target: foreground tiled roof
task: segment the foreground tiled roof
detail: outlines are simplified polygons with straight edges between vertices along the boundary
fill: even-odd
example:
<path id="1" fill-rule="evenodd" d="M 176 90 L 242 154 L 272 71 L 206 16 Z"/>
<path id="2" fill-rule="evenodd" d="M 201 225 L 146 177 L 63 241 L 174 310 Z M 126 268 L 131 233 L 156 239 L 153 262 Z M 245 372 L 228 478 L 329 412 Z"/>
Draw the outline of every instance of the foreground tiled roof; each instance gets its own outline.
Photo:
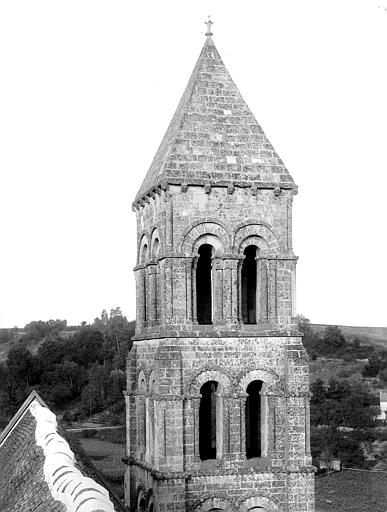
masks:
<path id="1" fill-rule="evenodd" d="M 282 161 L 275 151 L 238 90 L 224 64 L 211 38 L 208 36 L 190 79 L 172 120 L 136 197 L 136 201 L 164 182 L 173 183 L 201 184 L 209 182 L 215 185 L 226 185 L 233 183 L 242 186 L 246 185 L 295 187 L 293 180 Z"/>
<path id="2" fill-rule="evenodd" d="M 84 464 L 81 457 L 73 453 L 67 442 L 58 430 L 55 416 L 49 409 L 36 392 L 32 392 L 0 437 L 0 512 L 32 511 L 41 512 L 114 512 L 125 510 L 104 487 L 97 482 L 92 469 Z"/>

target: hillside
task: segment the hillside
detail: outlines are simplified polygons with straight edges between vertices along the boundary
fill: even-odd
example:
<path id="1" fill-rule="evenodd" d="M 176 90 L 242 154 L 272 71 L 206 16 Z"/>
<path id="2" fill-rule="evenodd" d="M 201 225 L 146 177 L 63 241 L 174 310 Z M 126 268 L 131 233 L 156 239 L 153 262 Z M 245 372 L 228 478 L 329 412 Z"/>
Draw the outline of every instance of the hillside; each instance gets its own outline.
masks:
<path id="1" fill-rule="evenodd" d="M 387 327 L 350 326 L 341 325 L 337 326 L 340 328 L 343 334 L 348 341 L 353 341 L 354 338 L 359 338 L 361 342 L 372 346 L 377 350 L 383 349 L 387 351 Z M 23 329 L 19 329 L 13 341 L 6 341 L 2 343 L 0 338 L 0 361 L 4 361 L 10 348 L 15 341 L 16 340 L 22 340 L 25 333 Z M 34 355 L 36 354 L 39 347 L 43 342 L 44 339 L 26 342 L 26 348 Z M 311 324 L 310 325 L 314 332 L 321 334 L 330 324 Z M 77 332 L 77 329 L 73 329 L 60 332 L 60 336 L 66 338 Z M 0 329 L 0 335 L 2 331 L 6 331 L 9 329 Z"/>
<path id="2" fill-rule="evenodd" d="M 348 326 L 342 325 L 338 325 L 347 341 L 353 341 L 354 338 L 359 338 L 362 343 L 366 343 L 375 347 L 375 349 L 383 349 L 387 350 L 387 327 Z M 314 324 L 310 324 L 314 332 L 320 334 L 331 324 Z"/>
<path id="3" fill-rule="evenodd" d="M 9 349 L 16 343 L 20 341 L 22 342 L 26 334 L 24 329 L 18 330 L 13 339 L 5 341 L 0 341 L 0 362 L 6 360 Z M 31 354 L 36 355 L 39 347 L 45 340 L 45 337 L 37 340 L 28 340 L 25 344 L 25 348 L 31 352 Z M 79 329 L 70 330 L 62 331 L 58 334 L 63 338 L 67 338 L 76 333 Z M 0 334 L 2 330 L 3 331 L 8 331 L 8 329 L 0 329 Z"/>

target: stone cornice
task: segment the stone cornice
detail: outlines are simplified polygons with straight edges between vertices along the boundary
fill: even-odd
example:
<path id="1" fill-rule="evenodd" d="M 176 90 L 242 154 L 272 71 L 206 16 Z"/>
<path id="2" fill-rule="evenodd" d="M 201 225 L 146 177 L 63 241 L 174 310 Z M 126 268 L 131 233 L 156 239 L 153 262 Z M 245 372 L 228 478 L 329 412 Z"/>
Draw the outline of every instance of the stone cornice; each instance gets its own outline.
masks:
<path id="1" fill-rule="evenodd" d="M 140 197 L 133 201 L 132 206 L 132 210 L 135 211 L 149 202 L 149 198 L 153 198 L 158 195 L 163 191 L 167 191 L 170 185 L 182 186 L 182 193 L 186 192 L 189 186 L 208 188 L 222 188 L 229 189 L 229 186 L 241 188 L 251 188 L 252 195 L 256 195 L 257 190 L 272 190 L 276 192 L 276 195 L 279 195 L 278 190 L 290 190 L 294 196 L 298 193 L 298 186 L 293 183 L 285 182 L 265 182 L 243 181 L 238 181 L 222 180 L 213 182 L 203 179 L 191 179 L 188 181 L 181 179 L 175 179 L 171 178 L 171 179 L 161 181 L 149 189 Z"/>
<path id="2" fill-rule="evenodd" d="M 267 465 L 260 465 L 258 464 L 250 467 L 228 468 L 215 467 L 213 468 L 195 469 L 186 471 L 177 471 L 165 472 L 157 470 L 150 464 L 130 456 L 122 459 L 125 464 L 130 466 L 134 465 L 149 472 L 156 480 L 190 480 L 194 478 L 213 476 L 242 475 L 247 475 L 257 473 L 292 474 L 306 474 L 315 472 L 315 467 L 310 465 L 297 467 L 293 466 L 285 465 L 281 467 L 271 465 L 269 460 Z"/>

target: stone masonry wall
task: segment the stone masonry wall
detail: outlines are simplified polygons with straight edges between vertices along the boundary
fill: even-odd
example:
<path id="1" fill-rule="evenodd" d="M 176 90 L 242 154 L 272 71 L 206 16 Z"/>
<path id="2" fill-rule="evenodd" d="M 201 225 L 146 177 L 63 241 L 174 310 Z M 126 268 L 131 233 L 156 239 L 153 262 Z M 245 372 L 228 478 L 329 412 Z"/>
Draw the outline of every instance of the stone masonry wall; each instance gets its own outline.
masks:
<path id="1" fill-rule="evenodd" d="M 170 186 L 168 190 L 155 194 L 137 212 L 138 249 L 138 264 L 135 269 L 137 298 L 137 335 L 150 335 L 171 334 L 171 329 L 185 333 L 197 329 L 195 315 L 195 267 L 199 245 L 209 243 L 216 250 L 213 258 L 214 330 L 224 333 L 241 329 L 240 274 L 244 248 L 251 244 L 258 247 L 258 274 L 260 281 L 260 317 L 255 330 L 273 330 L 294 328 L 291 320 L 293 311 L 296 258 L 293 253 L 291 233 L 292 217 L 292 191 L 284 190 L 278 191 L 236 187 L 232 188 L 220 187 Z M 154 253 L 153 246 L 156 239 L 161 248 L 156 259 Z"/>
<path id="2" fill-rule="evenodd" d="M 200 510 L 206 500 L 221 499 L 233 510 L 243 510 L 243 501 L 254 498 L 267 500 L 266 509 L 300 512 L 313 510 L 313 478 L 309 448 L 309 393 L 307 357 L 299 337 L 277 337 L 255 338 L 171 338 L 135 341 L 128 364 L 128 437 L 127 456 L 130 467 L 126 475 L 127 494 L 131 496 L 133 508 L 138 496 L 142 493 L 149 499 L 150 495 L 157 496 L 158 510 Z M 201 385 L 210 380 L 218 381 L 222 413 L 220 418 L 222 443 L 220 459 L 201 462 L 198 450 L 198 417 Z M 262 398 L 267 412 L 262 427 L 265 451 L 260 458 L 247 460 L 245 450 L 245 420 L 244 415 L 247 385 L 253 380 L 260 380 L 264 383 Z M 147 450 L 145 444 L 151 445 L 151 450 Z M 304 501 L 300 504 L 300 493 Z"/>

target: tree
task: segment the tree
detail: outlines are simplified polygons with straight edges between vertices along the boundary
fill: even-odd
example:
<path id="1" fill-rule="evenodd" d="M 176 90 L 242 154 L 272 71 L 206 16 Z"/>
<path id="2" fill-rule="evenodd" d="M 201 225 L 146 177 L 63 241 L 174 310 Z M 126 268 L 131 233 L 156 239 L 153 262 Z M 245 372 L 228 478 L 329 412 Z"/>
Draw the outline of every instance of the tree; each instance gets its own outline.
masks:
<path id="1" fill-rule="evenodd" d="M 114 368 L 125 369 L 126 356 L 132 345 L 131 338 L 134 334 L 134 322 L 128 322 L 127 318 L 122 314 L 121 309 L 118 307 L 110 309 L 110 315 L 107 314 L 106 310 L 102 310 L 101 318 L 96 318 L 94 321 L 93 326 L 102 332 L 103 336 L 103 343 L 102 354 L 105 365 L 108 361 Z"/>
<path id="2" fill-rule="evenodd" d="M 103 333 L 93 326 L 87 326 L 82 328 L 79 332 L 73 335 L 66 344 L 66 355 L 80 366 L 88 368 L 96 362 L 103 362 L 102 352 L 103 338 Z"/>
<path id="3" fill-rule="evenodd" d="M 324 331 L 323 339 L 327 346 L 331 348 L 334 351 L 338 351 L 346 345 L 346 341 L 340 329 L 336 326 L 327 326 Z"/>
<path id="4" fill-rule="evenodd" d="M 38 349 L 37 354 L 37 362 L 42 372 L 45 373 L 52 371 L 55 365 L 60 363 L 64 357 L 66 348 L 65 341 L 57 335 L 50 335 Z"/>
<path id="5" fill-rule="evenodd" d="M 375 353 L 369 358 L 368 362 L 365 366 L 362 373 L 364 377 L 377 377 L 383 370 L 387 368 L 387 352 L 383 351 L 383 352 Z"/>
<path id="6" fill-rule="evenodd" d="M 31 353 L 21 344 L 19 343 L 10 349 L 7 355 L 6 363 L 10 379 L 18 386 L 24 387 L 28 387 L 32 380 L 33 381 L 36 374 L 36 368 Z"/>
<path id="7" fill-rule="evenodd" d="M 310 320 L 301 314 L 295 317 L 297 323 L 298 329 L 302 332 L 305 337 L 309 337 L 313 335 L 313 331 L 310 325 Z"/>

